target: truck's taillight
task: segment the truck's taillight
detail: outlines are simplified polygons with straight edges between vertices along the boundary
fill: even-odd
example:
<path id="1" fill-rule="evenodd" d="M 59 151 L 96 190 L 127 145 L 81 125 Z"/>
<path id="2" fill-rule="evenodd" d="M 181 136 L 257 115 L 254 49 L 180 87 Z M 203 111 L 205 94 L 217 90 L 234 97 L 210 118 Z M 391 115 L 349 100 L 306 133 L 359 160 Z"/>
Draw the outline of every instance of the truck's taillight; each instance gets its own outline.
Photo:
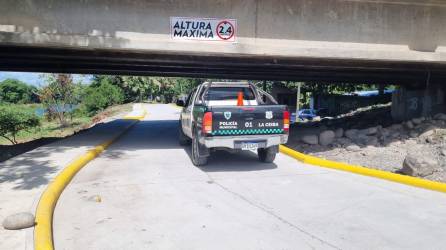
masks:
<path id="1" fill-rule="evenodd" d="M 284 111 L 283 114 L 283 121 L 284 127 L 283 127 L 285 132 L 289 132 L 290 119 L 290 115 L 289 111 Z"/>
<path id="2" fill-rule="evenodd" d="M 203 121 L 202 131 L 204 134 L 208 134 L 212 133 L 212 112 L 207 112 L 204 114 Z"/>

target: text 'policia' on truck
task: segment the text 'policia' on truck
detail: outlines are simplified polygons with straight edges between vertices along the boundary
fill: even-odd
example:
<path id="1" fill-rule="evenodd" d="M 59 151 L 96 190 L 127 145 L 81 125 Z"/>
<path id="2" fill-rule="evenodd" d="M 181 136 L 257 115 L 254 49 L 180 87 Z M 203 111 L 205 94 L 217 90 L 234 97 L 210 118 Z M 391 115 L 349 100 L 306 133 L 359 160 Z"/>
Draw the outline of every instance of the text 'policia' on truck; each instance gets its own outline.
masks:
<path id="1" fill-rule="evenodd" d="M 206 164 L 211 151 L 221 149 L 234 151 L 241 150 L 257 150 L 259 158 L 262 162 L 273 162 L 278 151 L 278 145 L 286 143 L 288 139 L 289 127 L 289 112 L 286 106 L 280 105 L 268 94 L 249 83 L 232 82 L 205 82 L 193 90 L 189 95 L 186 101 L 180 100 L 176 104 L 183 107 L 180 118 L 179 135 L 179 141 L 182 146 L 192 142 L 192 162 L 198 166 Z"/>

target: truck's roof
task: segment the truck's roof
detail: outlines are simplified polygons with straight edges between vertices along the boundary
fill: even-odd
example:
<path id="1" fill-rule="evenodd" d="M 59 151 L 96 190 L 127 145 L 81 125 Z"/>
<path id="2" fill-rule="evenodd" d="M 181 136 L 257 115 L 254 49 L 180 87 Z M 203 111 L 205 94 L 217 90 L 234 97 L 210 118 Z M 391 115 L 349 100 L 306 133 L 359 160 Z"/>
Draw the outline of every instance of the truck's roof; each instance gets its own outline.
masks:
<path id="1" fill-rule="evenodd" d="M 248 87 L 249 85 L 249 83 L 247 82 L 206 82 L 203 84 L 211 84 L 212 87 Z"/>

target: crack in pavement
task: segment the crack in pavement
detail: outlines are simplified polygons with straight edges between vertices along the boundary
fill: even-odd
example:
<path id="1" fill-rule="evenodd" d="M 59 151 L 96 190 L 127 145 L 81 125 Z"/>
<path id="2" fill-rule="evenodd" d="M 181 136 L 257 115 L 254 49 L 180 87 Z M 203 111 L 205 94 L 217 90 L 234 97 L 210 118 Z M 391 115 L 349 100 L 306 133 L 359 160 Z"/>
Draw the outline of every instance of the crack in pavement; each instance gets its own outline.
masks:
<path id="1" fill-rule="evenodd" d="M 229 193 L 246 202 L 252 206 L 264 212 L 283 223 L 316 240 L 334 249 L 342 250 L 338 247 L 326 241 L 311 233 L 306 231 L 298 226 L 292 223 L 280 216 L 271 211 L 266 209 L 252 201 L 240 194 L 231 190 L 228 188 L 217 182 L 207 173 L 206 174 L 211 182 L 215 184 L 225 191 Z M 306 242 L 308 246 L 312 248 L 313 249 L 315 249 L 314 245 L 313 247 L 309 242 Z"/>

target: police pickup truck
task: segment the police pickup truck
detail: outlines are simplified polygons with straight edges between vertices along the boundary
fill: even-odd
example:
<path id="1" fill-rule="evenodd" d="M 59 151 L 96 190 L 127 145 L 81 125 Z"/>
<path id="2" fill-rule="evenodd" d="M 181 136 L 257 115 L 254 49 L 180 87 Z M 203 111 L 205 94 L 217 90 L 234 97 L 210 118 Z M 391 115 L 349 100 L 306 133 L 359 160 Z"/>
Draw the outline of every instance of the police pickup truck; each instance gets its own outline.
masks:
<path id="1" fill-rule="evenodd" d="M 183 107 L 179 123 L 179 141 L 181 145 L 192 143 L 192 163 L 197 166 L 205 165 L 212 150 L 220 149 L 241 150 L 256 150 L 260 161 L 269 163 L 274 161 L 279 145 L 287 142 L 289 129 L 289 113 L 286 106 L 280 105 L 268 94 L 249 83 L 223 82 L 206 82 L 193 89 L 185 101 L 179 99 L 176 104 Z"/>

